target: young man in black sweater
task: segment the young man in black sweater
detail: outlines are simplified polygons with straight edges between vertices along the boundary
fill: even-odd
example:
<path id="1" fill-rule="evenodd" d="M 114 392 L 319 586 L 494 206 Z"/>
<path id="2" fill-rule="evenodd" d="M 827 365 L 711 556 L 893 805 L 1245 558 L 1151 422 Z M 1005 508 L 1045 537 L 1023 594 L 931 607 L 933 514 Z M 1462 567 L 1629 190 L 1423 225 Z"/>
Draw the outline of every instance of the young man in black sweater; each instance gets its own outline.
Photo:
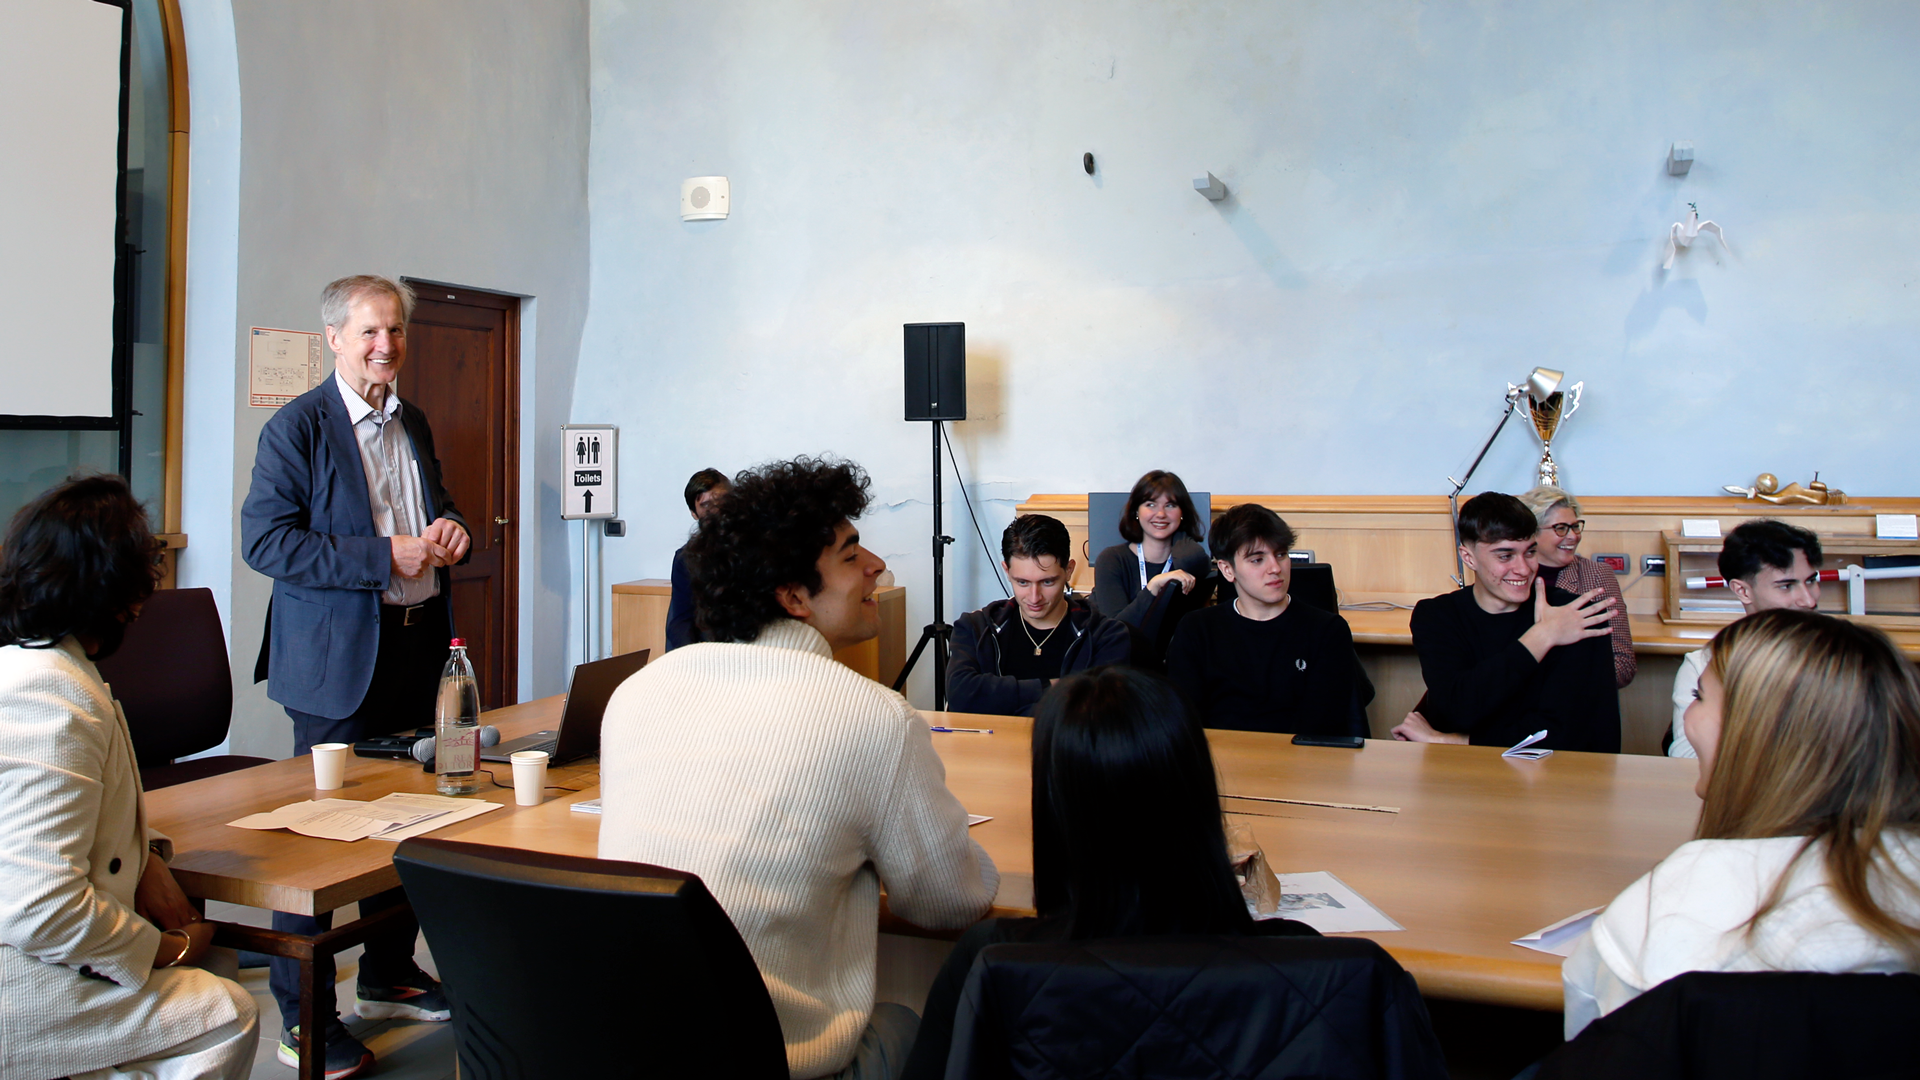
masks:
<path id="1" fill-rule="evenodd" d="M 1611 602 L 1599 588 L 1577 595 L 1547 586 L 1537 575 L 1535 540 L 1538 525 L 1533 515 L 1515 496 L 1487 491 L 1460 507 L 1457 531 L 1462 561 L 1474 574 L 1473 585 L 1418 603 L 1410 625 L 1428 691 L 1421 706 L 1393 731 L 1397 739 L 1510 746 L 1541 730 L 1549 732 L 1538 745 L 1551 749 L 1618 752 L 1622 741 L 1610 641 Z"/>
<path id="2" fill-rule="evenodd" d="M 1204 727 L 1318 735 L 1367 735 L 1356 689 L 1361 674 L 1348 624 L 1337 615 L 1291 600 L 1290 587 L 1292 531 L 1270 508 L 1250 503 L 1233 507 L 1216 521 L 1210 533 L 1220 574 L 1235 586 L 1238 595 L 1230 602 L 1194 611 L 1181 620 L 1168 649 L 1168 676 L 1190 699 Z"/>
<path id="3" fill-rule="evenodd" d="M 950 708 L 956 712 L 1031 716 L 1045 688 L 1064 675 L 1099 665 L 1132 662 L 1133 633 L 1126 624 L 1101 616 L 1087 600 L 1072 595 L 1068 585 L 1074 569 L 1071 537 L 1063 523 L 1044 515 L 1030 514 L 1017 517 L 1002 534 L 1003 565 L 1016 596 L 963 615 L 956 620 L 947 674 Z"/>

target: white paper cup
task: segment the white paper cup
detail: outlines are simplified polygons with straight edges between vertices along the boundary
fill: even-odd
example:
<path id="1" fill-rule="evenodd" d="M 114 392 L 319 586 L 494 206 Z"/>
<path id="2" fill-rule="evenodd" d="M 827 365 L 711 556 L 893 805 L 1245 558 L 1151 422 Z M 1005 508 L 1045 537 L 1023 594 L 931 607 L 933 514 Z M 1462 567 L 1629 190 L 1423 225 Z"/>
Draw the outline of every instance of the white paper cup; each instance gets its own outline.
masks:
<path id="1" fill-rule="evenodd" d="M 509 756 L 512 767 L 516 802 L 520 806 L 538 806 L 543 801 L 549 755 L 546 751 L 518 751 Z"/>
<path id="2" fill-rule="evenodd" d="M 320 790 L 334 790 L 342 787 L 345 763 L 350 746 L 345 743 L 324 743 L 311 746 L 315 777 L 315 789 Z"/>

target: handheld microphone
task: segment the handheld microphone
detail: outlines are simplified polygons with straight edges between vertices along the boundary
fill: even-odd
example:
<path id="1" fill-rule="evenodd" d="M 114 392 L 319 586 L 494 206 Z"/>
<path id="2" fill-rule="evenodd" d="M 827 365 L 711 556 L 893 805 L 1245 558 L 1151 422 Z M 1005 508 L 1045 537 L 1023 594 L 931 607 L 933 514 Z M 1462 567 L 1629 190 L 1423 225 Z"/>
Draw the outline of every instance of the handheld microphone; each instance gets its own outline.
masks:
<path id="1" fill-rule="evenodd" d="M 424 764 L 435 759 L 436 741 L 434 737 L 430 736 L 419 740 L 412 746 L 411 755 L 415 760 Z M 501 740 L 500 730 L 492 725 L 481 725 L 478 730 L 479 734 L 479 746 L 490 747 L 498 744 Z"/>

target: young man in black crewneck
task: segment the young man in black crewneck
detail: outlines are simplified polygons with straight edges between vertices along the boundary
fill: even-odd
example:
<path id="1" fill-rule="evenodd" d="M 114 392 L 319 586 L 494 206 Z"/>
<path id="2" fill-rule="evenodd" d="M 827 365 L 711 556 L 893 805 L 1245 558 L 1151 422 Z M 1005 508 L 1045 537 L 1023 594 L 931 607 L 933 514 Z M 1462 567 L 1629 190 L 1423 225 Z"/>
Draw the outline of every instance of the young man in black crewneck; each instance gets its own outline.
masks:
<path id="1" fill-rule="evenodd" d="M 1181 621 L 1168 648 L 1168 674 L 1190 699 L 1204 727 L 1320 735 L 1367 735 L 1357 703 L 1356 682 L 1361 675 L 1348 624 L 1337 615 L 1291 600 L 1290 587 L 1292 531 L 1270 508 L 1250 503 L 1233 507 L 1215 522 L 1210 533 L 1220 574 L 1234 585 L 1238 595 L 1231 601 L 1193 612 Z"/>
<path id="2" fill-rule="evenodd" d="M 1103 664 L 1132 662 L 1132 632 L 1126 624 L 1101 616 L 1087 600 L 1072 595 L 1068 585 L 1074 569 L 1071 537 L 1062 522 L 1044 515 L 1030 514 L 1017 517 L 1002 534 L 1003 565 L 1015 596 L 957 618 L 948 668 L 949 707 L 956 712 L 1030 716 L 1047 686 L 1067 674 Z"/>
<path id="3" fill-rule="evenodd" d="M 1472 498 L 1459 509 L 1458 538 L 1462 560 L 1474 574 L 1473 585 L 1418 603 L 1410 625 L 1428 691 L 1421 707 L 1393 731 L 1402 740 L 1510 746 L 1541 730 L 1549 733 L 1538 745 L 1552 749 L 1619 752 L 1621 735 L 1610 640 L 1611 600 L 1598 588 L 1577 596 L 1547 585 L 1539 577 L 1535 554 L 1537 519 L 1516 497 L 1491 491 Z"/>

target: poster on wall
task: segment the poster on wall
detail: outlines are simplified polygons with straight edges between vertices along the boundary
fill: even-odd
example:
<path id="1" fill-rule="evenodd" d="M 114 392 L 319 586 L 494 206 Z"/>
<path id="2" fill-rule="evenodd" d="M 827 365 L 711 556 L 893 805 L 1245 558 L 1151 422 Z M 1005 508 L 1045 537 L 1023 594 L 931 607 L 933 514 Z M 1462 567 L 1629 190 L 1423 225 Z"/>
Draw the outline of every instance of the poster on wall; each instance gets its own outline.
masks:
<path id="1" fill-rule="evenodd" d="M 250 327 L 249 406 L 277 408 L 285 405 L 320 383 L 323 373 L 321 334 L 260 327 Z"/>

